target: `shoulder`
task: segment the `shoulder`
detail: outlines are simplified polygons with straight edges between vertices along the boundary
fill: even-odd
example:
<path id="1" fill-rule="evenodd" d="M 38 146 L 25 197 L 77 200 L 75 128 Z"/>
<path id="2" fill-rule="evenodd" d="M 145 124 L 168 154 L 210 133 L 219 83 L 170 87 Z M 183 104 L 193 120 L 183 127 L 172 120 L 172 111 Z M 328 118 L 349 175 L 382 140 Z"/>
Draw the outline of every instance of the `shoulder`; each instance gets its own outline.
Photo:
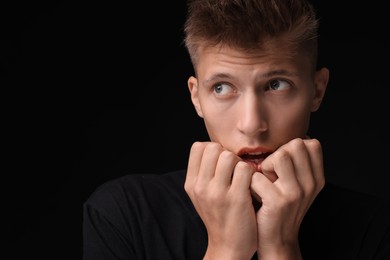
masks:
<path id="1" fill-rule="evenodd" d="M 328 209 L 339 210 L 347 211 L 347 210 L 355 212 L 362 216 L 370 215 L 374 213 L 379 211 L 385 214 L 390 214 L 390 200 L 383 197 L 376 196 L 358 191 L 353 190 L 330 183 L 327 183 L 323 190 L 319 194 L 313 206 L 316 207 L 324 207 Z"/>
<path id="2" fill-rule="evenodd" d="M 98 187 L 93 192 L 88 199 L 87 202 L 102 201 L 112 199 L 112 197 L 120 198 L 121 196 L 125 196 L 133 194 L 142 193 L 146 193 L 151 194 L 156 193 L 156 189 L 161 190 L 172 189 L 176 189 L 180 190 L 184 186 L 185 174 L 185 170 L 179 170 L 160 174 L 148 173 L 128 174 L 108 181 L 102 184 Z"/>
<path id="3" fill-rule="evenodd" d="M 161 174 L 149 174 L 145 173 L 141 174 L 129 174 L 108 181 L 99 186 L 88 198 L 84 203 L 84 207 L 89 207 L 99 211 L 104 214 L 104 212 L 111 213 L 119 208 L 127 207 L 129 208 L 145 204 L 145 202 L 150 202 L 154 200 L 159 200 L 162 205 L 166 200 L 171 200 L 172 194 L 176 194 L 183 197 L 185 199 L 187 195 L 184 190 L 185 170 L 178 170 Z"/>
<path id="4" fill-rule="evenodd" d="M 111 254 L 112 250 L 123 253 L 128 259 L 132 258 L 129 253 L 143 257 L 146 252 L 150 258 L 159 259 L 171 259 L 173 254 L 178 256 L 177 259 L 184 259 L 183 242 L 198 251 L 203 253 L 205 232 L 203 225 L 184 189 L 186 170 L 180 170 L 163 174 L 130 174 L 105 182 L 96 189 L 84 203 L 83 208 L 83 232 L 87 249 L 93 254 L 97 251 Z M 172 230 L 175 230 L 176 237 L 172 237 Z M 198 249 L 201 244 L 202 250 Z M 159 251 L 155 250 L 157 245 Z"/>
<path id="5" fill-rule="evenodd" d="M 348 189 L 331 183 L 327 183 L 323 190 L 320 193 L 315 200 L 308 213 L 308 218 L 310 218 L 327 222 L 333 219 L 336 221 L 332 225 L 339 224 L 343 226 L 346 226 L 354 224 L 359 225 L 369 223 L 374 219 L 381 220 L 382 224 L 386 225 L 390 227 L 390 206 L 390 200 L 383 197 L 379 197 L 358 191 Z"/>
<path id="6" fill-rule="evenodd" d="M 383 197 L 379 197 L 327 183 L 315 200 L 306 215 L 301 226 L 300 237 L 302 246 L 307 257 L 316 255 L 320 251 L 327 252 L 323 259 L 377 259 L 373 256 L 384 255 L 389 255 L 390 247 L 385 245 L 390 243 L 390 201 Z"/>

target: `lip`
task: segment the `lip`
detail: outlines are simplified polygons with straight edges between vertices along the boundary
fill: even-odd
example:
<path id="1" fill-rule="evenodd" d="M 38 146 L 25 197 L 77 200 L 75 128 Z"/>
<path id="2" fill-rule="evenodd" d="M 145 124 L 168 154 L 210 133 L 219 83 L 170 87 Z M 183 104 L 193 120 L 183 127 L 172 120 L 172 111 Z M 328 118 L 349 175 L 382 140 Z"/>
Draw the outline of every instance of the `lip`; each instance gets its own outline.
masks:
<path id="1" fill-rule="evenodd" d="M 273 152 L 273 150 L 265 147 L 252 147 L 254 148 L 248 147 L 244 147 L 238 151 L 237 155 L 241 157 L 242 155 L 247 154 L 265 153 L 269 153 L 269 154 Z"/>
<path id="2" fill-rule="evenodd" d="M 256 171 L 261 172 L 261 164 L 264 159 L 270 155 L 273 151 L 271 149 L 263 147 L 249 148 L 251 147 L 245 147 L 240 150 L 237 154 L 242 160 L 249 164 L 253 166 Z"/>

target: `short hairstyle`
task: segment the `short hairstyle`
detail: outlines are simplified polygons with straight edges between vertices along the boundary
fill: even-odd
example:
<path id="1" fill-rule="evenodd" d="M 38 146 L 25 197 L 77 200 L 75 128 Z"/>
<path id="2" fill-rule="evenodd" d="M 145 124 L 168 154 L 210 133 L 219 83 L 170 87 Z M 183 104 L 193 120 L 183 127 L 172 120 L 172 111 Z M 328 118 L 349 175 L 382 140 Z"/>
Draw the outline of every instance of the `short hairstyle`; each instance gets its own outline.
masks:
<path id="1" fill-rule="evenodd" d="M 193 65 L 197 64 L 199 47 L 216 46 L 226 46 L 239 49 L 248 52 L 261 50 L 267 48 L 267 43 L 274 38 L 278 38 L 286 40 L 282 42 L 289 48 L 304 50 L 310 55 L 315 67 L 317 60 L 317 55 L 318 21 L 314 7 L 308 0 L 188 0 L 187 10 L 188 10 L 186 21 L 184 25 L 184 43 L 189 53 Z"/>

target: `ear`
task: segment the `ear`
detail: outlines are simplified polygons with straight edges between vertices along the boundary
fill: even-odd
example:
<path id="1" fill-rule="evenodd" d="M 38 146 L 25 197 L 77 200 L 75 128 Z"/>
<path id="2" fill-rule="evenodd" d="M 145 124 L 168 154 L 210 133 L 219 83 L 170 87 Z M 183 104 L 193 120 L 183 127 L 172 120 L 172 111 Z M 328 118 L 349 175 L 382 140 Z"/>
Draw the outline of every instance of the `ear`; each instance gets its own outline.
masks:
<path id="1" fill-rule="evenodd" d="M 316 72 L 314 81 L 315 86 L 315 90 L 314 97 L 312 103 L 311 111 L 314 112 L 318 110 L 324 97 L 328 83 L 329 79 L 329 70 L 326 68 L 322 68 L 317 71 Z"/>
<path id="2" fill-rule="evenodd" d="M 195 109 L 198 115 L 202 118 L 203 118 L 203 114 L 201 108 L 201 106 L 199 100 L 199 90 L 198 81 L 196 77 L 191 76 L 188 80 L 187 82 L 189 90 L 191 95 L 191 99 Z"/>

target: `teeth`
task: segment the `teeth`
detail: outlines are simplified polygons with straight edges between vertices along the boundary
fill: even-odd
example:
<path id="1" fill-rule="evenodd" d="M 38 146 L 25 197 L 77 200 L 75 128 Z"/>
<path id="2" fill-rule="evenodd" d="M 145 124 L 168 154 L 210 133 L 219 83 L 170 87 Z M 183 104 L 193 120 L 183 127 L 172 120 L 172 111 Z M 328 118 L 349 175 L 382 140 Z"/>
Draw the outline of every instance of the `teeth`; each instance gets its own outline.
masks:
<path id="1" fill-rule="evenodd" d="M 262 155 L 263 153 L 264 152 L 260 152 L 256 153 L 248 153 L 248 155 Z"/>

